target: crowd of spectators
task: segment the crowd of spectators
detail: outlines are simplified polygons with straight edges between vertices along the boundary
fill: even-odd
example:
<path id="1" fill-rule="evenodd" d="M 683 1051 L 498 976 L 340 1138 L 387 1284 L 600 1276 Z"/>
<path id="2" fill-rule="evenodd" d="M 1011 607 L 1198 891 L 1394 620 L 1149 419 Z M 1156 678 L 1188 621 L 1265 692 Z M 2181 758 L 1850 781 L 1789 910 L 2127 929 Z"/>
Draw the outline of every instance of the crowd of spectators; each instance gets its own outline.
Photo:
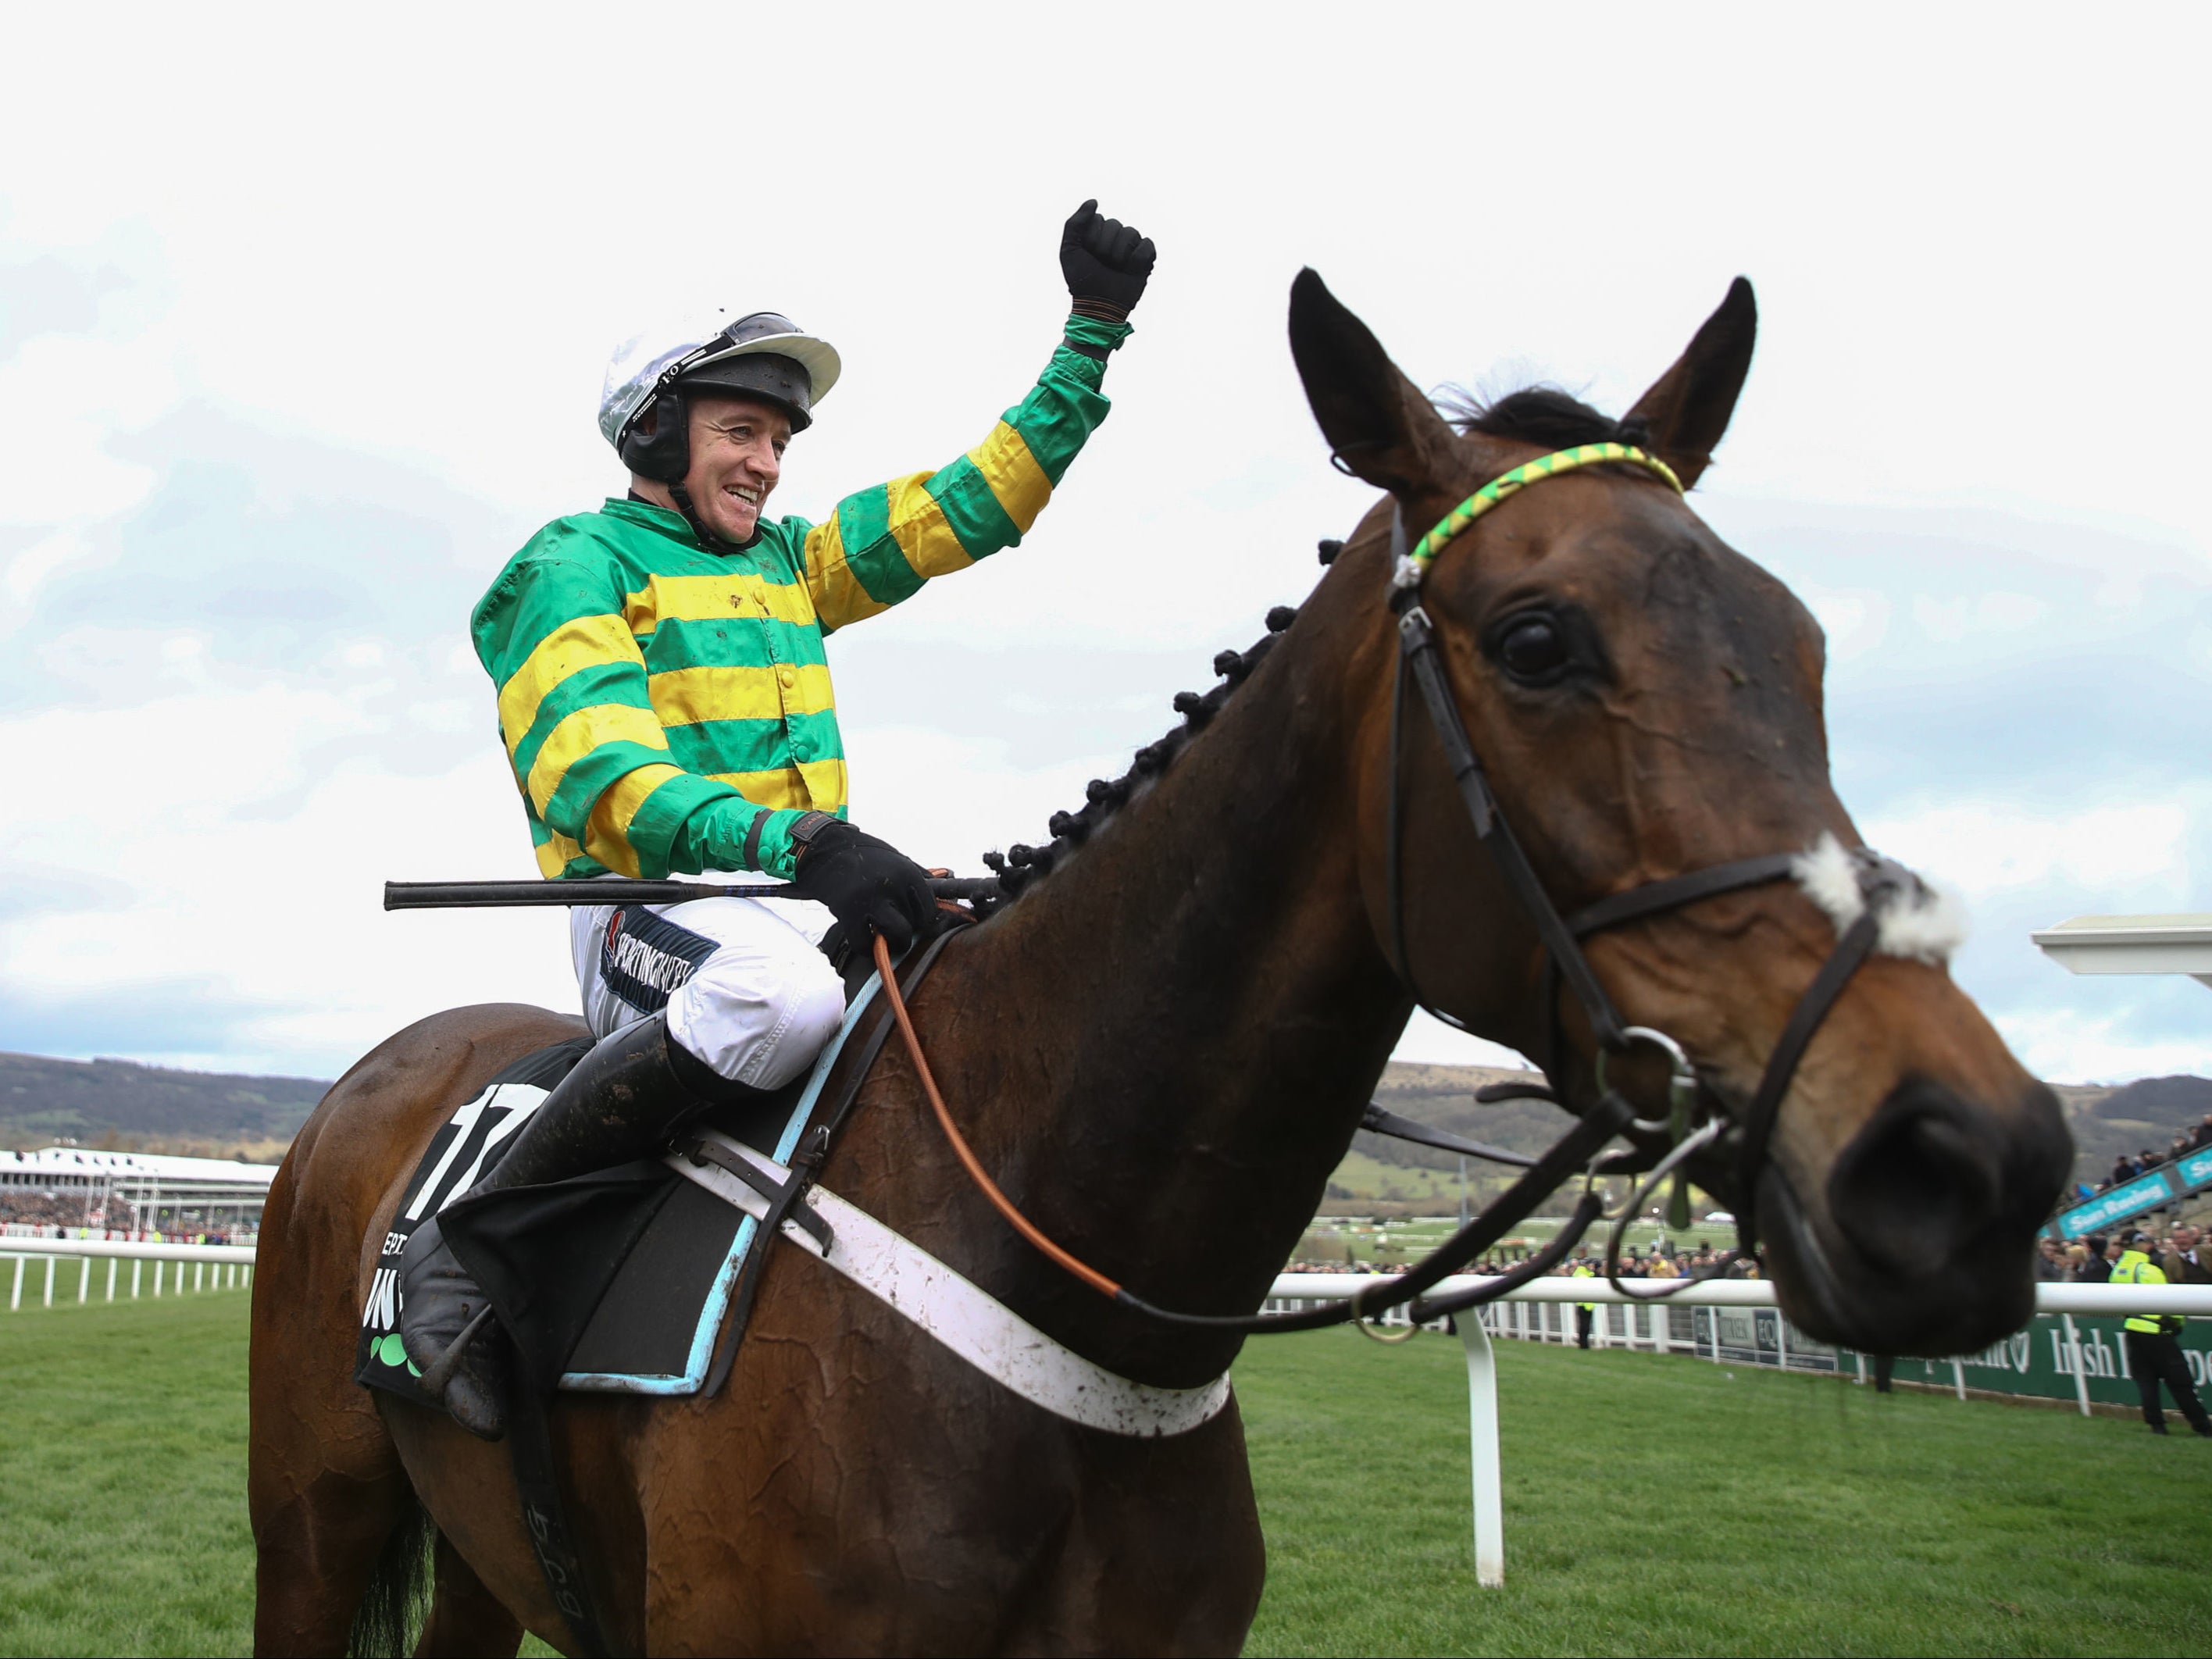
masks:
<path id="1" fill-rule="evenodd" d="M 2039 1282 L 2105 1283 L 2126 1237 L 2141 1228 L 2153 1236 L 2148 1257 L 2173 1284 L 2212 1284 L 2212 1243 L 2202 1227 L 2179 1222 L 2165 1230 L 2139 1223 L 2069 1244 L 2048 1238 L 2039 1239 L 2034 1272 Z M 1670 1279 L 1711 1274 L 1726 1258 L 1729 1250 L 1701 1239 L 1692 1246 L 1679 1246 L 1663 1240 L 1656 1246 L 1624 1249 L 1620 1271 L 1623 1278 Z M 1300 1260 L 1286 1264 L 1287 1273 L 1385 1273 L 1403 1271 L 1403 1261 Z M 1467 1270 L 1480 1274 L 1501 1274 L 1520 1266 L 1530 1252 L 1519 1249 L 1486 1255 Z M 1554 1273 L 1571 1273 L 1578 1265 L 1601 1273 L 1600 1251 L 1589 1248 L 1554 1267 Z M 1753 1279 L 1760 1276 L 1757 1262 L 1741 1259 L 1726 1267 L 1723 1277 Z"/>
<path id="2" fill-rule="evenodd" d="M 0 1223 L 73 1226 L 84 1224 L 87 1209 L 81 1195 L 58 1196 L 33 1192 L 15 1191 L 0 1196 Z"/>
<path id="3" fill-rule="evenodd" d="M 133 1223 L 127 1206 L 118 1201 L 110 1218 L 95 1205 L 89 1212 L 81 1194 L 52 1195 L 18 1191 L 0 1197 L 0 1224 L 33 1228 L 31 1236 L 57 1237 L 89 1236 L 120 1238 L 158 1238 L 164 1242 L 223 1244 L 233 1243 L 239 1230 L 227 1223 L 210 1224 L 198 1218 L 172 1221 L 166 1208 L 162 1213 L 166 1224 L 159 1234 L 127 1231 Z M 249 1239 L 255 1235 L 247 1228 L 244 1236 Z"/>
<path id="4" fill-rule="evenodd" d="M 2040 1282 L 2105 1283 L 2127 1237 L 2140 1230 L 2151 1235 L 2152 1242 L 2146 1252 L 2151 1262 L 2163 1271 L 2169 1284 L 2212 1284 L 2212 1249 L 2207 1246 L 2203 1230 L 2191 1224 L 2178 1223 L 2162 1231 L 2145 1223 L 2129 1223 L 2117 1229 L 2112 1235 L 2094 1235 L 2069 1244 L 2045 1237 L 2039 1241 L 2035 1272 Z"/>
<path id="5" fill-rule="evenodd" d="M 2099 1193 L 2135 1179 L 2193 1152 L 2212 1146 L 2212 1114 L 2207 1114 L 2194 1129 L 2178 1132 L 2162 1153 L 2145 1147 L 2132 1158 L 2124 1153 L 2116 1158 L 2108 1179 L 2094 1190 Z"/>
<path id="6" fill-rule="evenodd" d="M 1681 1247 L 1664 1239 L 1656 1246 L 1624 1248 L 1620 1270 L 1623 1278 L 1674 1279 L 1711 1273 L 1728 1257 L 1729 1250 L 1701 1239 L 1692 1247 Z M 1403 1271 L 1407 1264 L 1404 1260 L 1354 1261 L 1302 1258 L 1285 1264 L 1285 1273 L 1391 1273 Z M 1521 1266 L 1534 1251 L 1528 1248 L 1517 1248 L 1486 1254 L 1464 1271 L 1482 1275 L 1500 1275 Z M 1578 1264 L 1602 1272 L 1601 1251 L 1587 1247 L 1552 1270 L 1556 1273 L 1569 1273 Z M 1738 1279 L 1759 1278 L 1757 1262 L 1742 1259 L 1729 1265 L 1722 1276 Z"/>

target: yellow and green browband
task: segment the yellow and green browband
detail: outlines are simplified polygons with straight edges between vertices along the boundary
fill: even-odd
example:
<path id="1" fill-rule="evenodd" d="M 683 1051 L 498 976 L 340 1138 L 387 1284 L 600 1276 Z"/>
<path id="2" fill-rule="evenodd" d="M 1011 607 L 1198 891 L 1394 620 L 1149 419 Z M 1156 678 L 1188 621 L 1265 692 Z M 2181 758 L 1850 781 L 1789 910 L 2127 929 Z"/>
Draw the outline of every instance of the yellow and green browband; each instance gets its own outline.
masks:
<path id="1" fill-rule="evenodd" d="M 1482 516 L 1533 483 L 1583 467 L 1614 463 L 1638 465 L 1655 474 L 1679 494 L 1684 489 L 1675 473 L 1662 461 L 1641 448 L 1613 442 L 1601 442 L 1555 452 L 1508 471 L 1468 497 L 1419 540 L 1407 556 L 1416 576 L 1422 574 L 1443 548 Z"/>

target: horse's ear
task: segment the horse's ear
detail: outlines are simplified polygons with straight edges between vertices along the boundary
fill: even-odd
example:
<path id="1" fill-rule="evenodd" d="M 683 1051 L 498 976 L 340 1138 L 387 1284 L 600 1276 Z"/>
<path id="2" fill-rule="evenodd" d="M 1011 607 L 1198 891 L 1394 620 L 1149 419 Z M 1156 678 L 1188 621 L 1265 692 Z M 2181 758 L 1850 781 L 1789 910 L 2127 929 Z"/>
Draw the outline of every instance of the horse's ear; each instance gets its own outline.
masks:
<path id="1" fill-rule="evenodd" d="M 1381 488 L 1405 495 L 1419 490 L 1442 472 L 1453 441 L 1450 429 L 1429 401 L 1396 367 L 1370 330 L 1332 295 L 1318 275 L 1310 268 L 1302 270 L 1291 285 L 1289 324 L 1291 351 L 1315 416 L 1334 454 L 1358 477 Z"/>
<path id="2" fill-rule="evenodd" d="M 1680 358 L 1634 405 L 1629 418 L 1642 417 L 1650 434 L 1649 446 L 1670 465 L 1686 488 L 1692 487 L 1708 465 L 1730 419 L 1750 367 L 1756 332 L 1756 308 L 1751 283 L 1739 276 L 1718 308 L 1706 320 Z"/>

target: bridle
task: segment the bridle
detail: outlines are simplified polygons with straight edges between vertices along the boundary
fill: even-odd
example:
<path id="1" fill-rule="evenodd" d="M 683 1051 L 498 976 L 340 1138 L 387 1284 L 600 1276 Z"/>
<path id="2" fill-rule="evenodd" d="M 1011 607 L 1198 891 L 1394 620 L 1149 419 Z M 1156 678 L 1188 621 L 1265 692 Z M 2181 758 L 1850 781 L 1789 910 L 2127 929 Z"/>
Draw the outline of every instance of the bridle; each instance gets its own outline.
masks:
<path id="1" fill-rule="evenodd" d="M 1619 1288 L 1618 1249 L 1628 1218 L 1667 1173 L 1675 1172 L 1675 1224 L 1686 1224 L 1686 1160 L 1729 1137 L 1717 1117 L 1692 1127 L 1701 1095 L 1694 1069 L 1674 1038 L 1623 1020 L 1584 951 L 1583 942 L 1600 933 L 1713 897 L 1792 878 L 1802 855 L 1779 853 L 1729 861 L 1627 889 L 1564 916 L 1536 874 L 1500 807 L 1450 690 L 1447 668 L 1421 594 L 1428 568 L 1444 547 L 1488 512 L 1536 483 L 1581 468 L 1610 464 L 1641 467 L 1680 495 L 1684 487 L 1664 461 L 1636 447 L 1602 441 L 1555 453 L 1513 469 L 1469 496 L 1408 550 L 1401 507 L 1392 507 L 1390 604 L 1398 624 L 1399 648 L 1392 708 L 1386 837 L 1386 893 L 1395 969 L 1419 1007 L 1450 1028 L 1468 1027 L 1422 995 L 1406 945 L 1400 818 L 1402 708 L 1408 678 L 1416 687 L 1478 838 L 1488 846 L 1507 886 L 1537 933 L 1546 955 L 1546 1007 L 1553 1024 L 1551 1061 L 1558 1058 L 1557 990 L 1562 981 L 1581 1006 L 1598 1045 L 1599 1113 L 1642 1138 L 1666 1134 L 1669 1149 L 1622 1210 L 1607 1253 L 1607 1275 Z M 1734 1170 L 1739 1246 L 1705 1278 L 1756 1250 L 1755 1194 L 1778 1112 L 1810 1041 L 1878 940 L 1882 916 L 1899 896 L 1918 890 L 1918 878 L 1903 866 L 1862 849 L 1851 855 L 1863 907 L 1799 1000 L 1727 1147 Z M 1666 1117 L 1644 1120 L 1605 1080 L 1605 1060 L 1641 1045 L 1658 1049 L 1669 1066 Z M 1632 1158 L 1609 1160 L 1604 1172 L 1630 1172 L 1638 1168 Z M 1668 1295 L 1696 1279 L 1670 1281 Z"/>
<path id="2" fill-rule="evenodd" d="M 875 947 L 886 994 L 935 1115 L 971 1178 L 1012 1225 L 1058 1265 L 1122 1306 L 1169 1323 L 1227 1333 L 1289 1332 L 1366 1319 L 1406 1303 L 1416 1324 L 1498 1298 L 1556 1267 L 1605 1210 L 1596 1179 L 1609 1173 L 1645 1176 L 1611 1219 L 1606 1275 L 1622 1293 L 1657 1300 L 1717 1273 L 1756 1249 L 1756 1188 L 1780 1108 L 1814 1036 L 1877 943 L 1889 907 L 1921 889 L 1912 872 L 1862 848 L 1850 854 L 1863 905 L 1796 1006 L 1735 1128 L 1714 1113 L 1685 1050 L 1667 1034 L 1625 1022 L 1585 954 L 1583 942 L 1596 933 L 1713 897 L 1792 878 L 1802 854 L 1775 854 L 1729 861 L 1644 884 L 1563 915 L 1534 871 L 1504 813 L 1454 698 L 1435 626 L 1422 603 L 1422 582 L 1437 556 L 1478 520 L 1531 485 L 1585 467 L 1617 464 L 1642 468 L 1680 494 L 1683 485 L 1662 460 L 1634 446 L 1604 441 L 1554 453 L 1511 470 L 1466 499 L 1408 549 L 1401 507 L 1392 507 L 1390 602 L 1400 641 L 1392 706 L 1387 811 L 1386 887 L 1394 969 L 1418 1006 L 1453 1028 L 1468 1028 L 1421 994 L 1406 948 L 1400 835 L 1401 718 L 1408 681 L 1418 692 L 1473 826 L 1536 933 L 1546 953 L 1546 1006 L 1555 1024 L 1551 1062 L 1557 1062 L 1557 989 L 1562 982 L 1581 1005 L 1596 1042 L 1597 1099 L 1561 1139 L 1456 1234 L 1409 1269 L 1346 1301 L 1283 1315 L 1203 1316 L 1158 1308 L 1062 1250 L 1018 1212 L 982 1169 L 951 1120 L 923 1056 L 880 939 Z M 1717 1265 L 1655 1290 L 1632 1291 L 1619 1276 L 1620 1245 L 1644 1200 L 1671 1174 L 1676 1183 L 1671 1207 L 1686 1224 L 1687 1161 L 1717 1145 L 1734 1165 L 1739 1245 Z M 1585 1183 L 1572 1215 L 1542 1250 L 1481 1285 L 1435 1298 L 1425 1292 L 1497 1243 L 1550 1195 L 1579 1175 Z M 1659 1052 L 1669 1068 L 1663 1112 L 1648 1118 L 1607 1077 L 1607 1062 L 1642 1046 Z M 1617 1134 L 1667 1149 L 1600 1157 Z M 1564 1104 L 1553 1090 L 1521 1091 Z"/>

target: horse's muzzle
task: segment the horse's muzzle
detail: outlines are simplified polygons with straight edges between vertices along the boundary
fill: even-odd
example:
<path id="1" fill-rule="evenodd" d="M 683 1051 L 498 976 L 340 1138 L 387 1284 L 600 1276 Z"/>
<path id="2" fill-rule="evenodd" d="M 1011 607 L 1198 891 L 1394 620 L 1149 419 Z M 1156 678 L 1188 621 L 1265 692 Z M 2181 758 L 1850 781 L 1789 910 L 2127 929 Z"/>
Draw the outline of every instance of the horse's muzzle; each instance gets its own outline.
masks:
<path id="1" fill-rule="evenodd" d="M 2039 1083 L 2004 1115 L 1924 1077 L 1901 1084 L 1835 1159 L 1821 1194 L 1808 1204 L 1778 1165 L 1770 1163 L 1758 1186 L 1759 1221 L 1781 1299 L 1796 1323 L 1818 1338 L 1869 1352 L 1936 1357 L 1974 1352 L 2021 1328 L 2033 1313 L 2034 1240 L 2059 1194 L 2074 1152 L 2055 1097 Z"/>

